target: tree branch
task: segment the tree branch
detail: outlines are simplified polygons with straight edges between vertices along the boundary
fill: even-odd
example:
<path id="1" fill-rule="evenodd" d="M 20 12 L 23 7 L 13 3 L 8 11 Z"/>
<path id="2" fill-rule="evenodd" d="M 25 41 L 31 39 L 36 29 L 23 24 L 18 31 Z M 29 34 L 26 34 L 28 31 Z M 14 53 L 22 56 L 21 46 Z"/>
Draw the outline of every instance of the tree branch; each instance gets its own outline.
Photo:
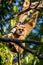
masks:
<path id="1" fill-rule="evenodd" d="M 7 38 L 1 38 L 0 36 L 0 41 L 5 42 L 9 42 L 20 43 L 33 43 L 39 45 L 41 45 L 42 44 L 43 46 L 43 42 L 38 41 L 34 40 L 22 40 L 12 39 L 5 37 Z"/>
<path id="2" fill-rule="evenodd" d="M 38 41 L 34 40 L 19 40 L 6 38 L 0 38 L 0 41 L 5 42 L 11 42 L 15 43 L 25 50 L 26 51 L 30 53 L 35 54 L 35 51 L 33 51 L 27 48 L 20 44 L 21 43 L 25 42 L 26 44 L 26 42 L 29 43 L 34 43 L 38 45 L 39 44 L 43 44 L 43 42 Z M 43 60 L 43 56 L 37 55 L 38 54 L 34 55 L 38 57 L 38 58 Z"/>

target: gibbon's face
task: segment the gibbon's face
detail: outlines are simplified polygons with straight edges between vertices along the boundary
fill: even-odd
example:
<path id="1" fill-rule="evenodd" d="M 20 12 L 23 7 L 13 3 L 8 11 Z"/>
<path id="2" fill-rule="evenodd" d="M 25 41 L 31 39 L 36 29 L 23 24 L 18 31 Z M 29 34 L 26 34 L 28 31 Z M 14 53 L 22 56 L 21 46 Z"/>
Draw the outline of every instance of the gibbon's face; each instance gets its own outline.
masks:
<path id="1" fill-rule="evenodd" d="M 24 35 L 25 33 L 25 26 L 23 25 L 19 25 L 19 27 L 18 25 L 15 33 L 18 35 Z"/>

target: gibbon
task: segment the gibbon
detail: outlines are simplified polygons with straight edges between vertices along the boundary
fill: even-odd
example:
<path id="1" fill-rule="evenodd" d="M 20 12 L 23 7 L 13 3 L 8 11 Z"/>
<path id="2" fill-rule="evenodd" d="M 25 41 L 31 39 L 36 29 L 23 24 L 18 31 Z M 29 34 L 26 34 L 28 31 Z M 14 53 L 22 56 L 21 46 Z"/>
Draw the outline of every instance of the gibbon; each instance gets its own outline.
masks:
<path id="1" fill-rule="evenodd" d="M 37 19 L 38 15 L 38 11 L 36 11 L 32 16 L 29 22 L 22 24 L 18 22 L 14 27 L 13 27 L 8 35 L 4 36 L 6 38 L 7 37 L 12 39 L 13 38 L 14 39 L 25 40 L 25 39 L 27 36 L 35 26 L 36 24 Z M 20 46 L 15 43 L 9 42 L 10 43 L 5 43 L 10 49 L 12 53 L 15 48 L 18 53 L 22 53 L 23 51 L 23 50 Z M 25 43 L 20 43 L 24 46 L 25 46 Z M 11 47 L 10 48 L 10 46 L 11 46 Z"/>
<path id="2" fill-rule="evenodd" d="M 35 11 L 31 18 L 29 22 L 22 24 L 19 22 L 12 28 L 9 34 L 3 36 L 3 38 L 18 39 L 19 40 L 25 40 L 25 39 L 27 36 L 35 26 L 36 24 L 37 19 L 38 15 L 38 12 L 40 11 L 36 11 L 36 13 Z M 18 45 L 17 44 L 12 42 L 7 42 L 9 43 L 5 42 L 7 43 L 2 43 L 4 44 L 8 47 L 10 51 L 11 58 L 10 62 L 11 60 L 11 65 L 12 65 L 13 58 L 14 54 L 14 52 L 17 52 L 19 55 L 25 50 L 23 49 Z M 24 46 L 25 46 L 25 43 L 19 43 Z"/>

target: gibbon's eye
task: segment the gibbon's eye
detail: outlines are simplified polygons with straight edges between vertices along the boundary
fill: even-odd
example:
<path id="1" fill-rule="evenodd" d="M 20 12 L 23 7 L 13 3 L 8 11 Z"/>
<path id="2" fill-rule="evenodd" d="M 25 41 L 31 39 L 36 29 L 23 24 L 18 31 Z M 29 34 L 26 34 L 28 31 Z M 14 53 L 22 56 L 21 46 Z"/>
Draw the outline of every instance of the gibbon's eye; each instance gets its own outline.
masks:
<path id="1" fill-rule="evenodd" d="M 21 30 L 20 28 L 19 30 Z"/>
<path id="2" fill-rule="evenodd" d="M 21 30 L 24 31 L 24 29 Z"/>
<path id="3" fill-rule="evenodd" d="M 24 31 L 24 29 L 19 29 L 19 31 Z"/>

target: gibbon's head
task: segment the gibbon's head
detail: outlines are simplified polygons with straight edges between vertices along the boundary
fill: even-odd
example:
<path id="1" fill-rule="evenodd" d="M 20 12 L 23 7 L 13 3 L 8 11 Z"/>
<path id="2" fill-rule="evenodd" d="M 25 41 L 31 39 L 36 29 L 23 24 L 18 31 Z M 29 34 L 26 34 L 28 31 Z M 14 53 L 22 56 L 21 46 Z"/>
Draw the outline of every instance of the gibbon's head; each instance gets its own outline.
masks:
<path id="1" fill-rule="evenodd" d="M 24 35 L 25 33 L 25 26 L 24 25 L 21 25 L 17 26 L 15 33 L 16 34 L 20 36 L 20 35 Z"/>

